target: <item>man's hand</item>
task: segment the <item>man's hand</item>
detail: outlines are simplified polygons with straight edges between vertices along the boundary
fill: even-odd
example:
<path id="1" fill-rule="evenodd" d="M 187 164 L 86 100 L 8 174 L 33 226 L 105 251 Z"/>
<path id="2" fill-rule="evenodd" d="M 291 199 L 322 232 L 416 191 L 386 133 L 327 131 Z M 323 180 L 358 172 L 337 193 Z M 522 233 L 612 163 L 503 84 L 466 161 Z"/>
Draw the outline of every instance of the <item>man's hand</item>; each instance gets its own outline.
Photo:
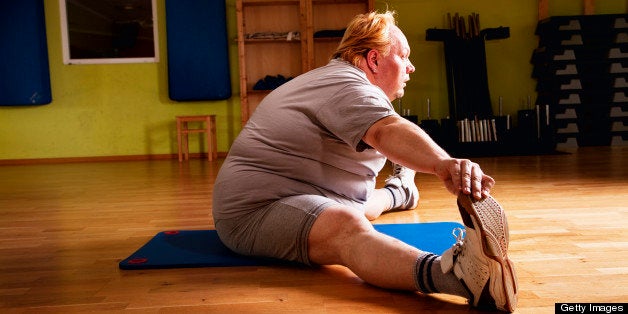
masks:
<path id="1" fill-rule="evenodd" d="M 480 199 L 488 195 L 495 182 L 493 178 L 483 173 L 479 165 L 467 159 L 457 159 L 452 158 L 445 159 L 436 166 L 434 170 L 435 174 L 443 181 L 447 189 L 452 193 L 456 195 L 460 193 L 468 194 L 472 194 L 475 199 Z"/>

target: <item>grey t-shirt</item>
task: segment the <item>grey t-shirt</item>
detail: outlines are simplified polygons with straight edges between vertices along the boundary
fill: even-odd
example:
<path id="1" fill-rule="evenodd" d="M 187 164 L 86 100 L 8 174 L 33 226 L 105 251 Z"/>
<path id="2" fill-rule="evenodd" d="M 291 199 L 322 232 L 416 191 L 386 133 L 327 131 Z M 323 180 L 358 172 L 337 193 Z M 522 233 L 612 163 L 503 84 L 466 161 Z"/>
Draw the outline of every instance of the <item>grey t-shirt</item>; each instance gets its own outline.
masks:
<path id="1" fill-rule="evenodd" d="M 376 176 L 385 164 L 386 158 L 363 142 L 362 138 L 371 125 L 382 118 L 396 114 L 392 105 L 382 90 L 369 82 L 362 70 L 342 60 L 332 60 L 329 64 L 300 75 L 271 92 L 260 104 L 233 144 L 228 155 L 219 172 L 214 189 L 214 219 L 229 219 L 288 196 L 307 194 L 322 195 L 341 203 L 361 209 L 375 187 Z"/>

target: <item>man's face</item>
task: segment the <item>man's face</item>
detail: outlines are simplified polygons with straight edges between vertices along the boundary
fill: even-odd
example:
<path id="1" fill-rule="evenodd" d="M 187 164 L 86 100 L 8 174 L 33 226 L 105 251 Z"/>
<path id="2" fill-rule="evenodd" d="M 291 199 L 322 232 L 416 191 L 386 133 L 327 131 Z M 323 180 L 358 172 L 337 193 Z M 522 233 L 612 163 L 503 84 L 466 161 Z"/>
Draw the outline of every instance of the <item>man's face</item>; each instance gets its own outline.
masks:
<path id="1" fill-rule="evenodd" d="M 390 31 L 392 42 L 391 52 L 385 57 L 380 54 L 378 58 L 378 72 L 375 78 L 375 85 L 379 86 L 386 94 L 390 101 L 400 98 L 404 95 L 404 89 L 408 80 L 410 79 L 409 74 L 414 72 L 415 68 L 409 60 L 410 48 L 406 37 L 398 27 L 393 26 Z"/>

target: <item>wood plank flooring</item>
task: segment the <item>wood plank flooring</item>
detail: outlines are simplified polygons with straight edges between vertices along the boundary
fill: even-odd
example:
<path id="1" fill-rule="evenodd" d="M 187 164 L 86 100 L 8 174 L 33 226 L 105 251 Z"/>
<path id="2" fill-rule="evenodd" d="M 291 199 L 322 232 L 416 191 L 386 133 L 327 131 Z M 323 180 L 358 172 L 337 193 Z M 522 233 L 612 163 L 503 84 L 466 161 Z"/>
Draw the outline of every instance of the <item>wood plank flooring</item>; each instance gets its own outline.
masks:
<path id="1" fill-rule="evenodd" d="M 286 266 L 213 268 L 125 271 L 119 269 L 117 264 L 161 230 L 213 229 L 211 194 L 214 180 L 222 161 L 194 159 L 186 163 L 171 160 L 15 165 L 0 166 L 0 313 L 132 312 L 137 313 L 171 312 L 254 313 L 411 313 L 424 312 L 431 313 L 472 312 L 462 299 L 443 295 L 426 296 L 415 293 L 382 290 L 364 283 L 344 267 L 334 266 L 313 269 Z M 518 313 L 553 313 L 555 302 L 628 302 L 628 147 L 581 148 L 565 155 L 475 158 L 498 182 L 492 193 L 507 211 L 511 230 L 510 256 L 517 266 L 520 288 Z M 373 223 L 390 223 L 428 221 L 460 221 L 454 200 L 434 177 L 419 174 L 416 180 L 422 193 L 418 209 L 384 215 Z"/>

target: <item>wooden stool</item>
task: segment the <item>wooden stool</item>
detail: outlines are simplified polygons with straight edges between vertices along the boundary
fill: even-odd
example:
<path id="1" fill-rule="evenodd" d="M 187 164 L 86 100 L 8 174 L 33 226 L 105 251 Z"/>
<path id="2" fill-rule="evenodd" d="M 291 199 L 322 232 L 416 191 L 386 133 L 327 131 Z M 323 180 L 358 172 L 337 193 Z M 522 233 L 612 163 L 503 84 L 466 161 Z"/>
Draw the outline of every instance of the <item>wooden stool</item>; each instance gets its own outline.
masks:
<path id="1" fill-rule="evenodd" d="M 188 133 L 206 133 L 206 137 L 208 150 L 207 156 L 209 161 L 217 158 L 216 136 L 215 115 L 200 115 L 196 116 L 176 116 L 177 129 L 178 155 L 179 162 L 183 161 L 183 155 L 187 161 L 189 156 L 188 137 Z M 188 128 L 188 122 L 204 122 L 204 127 L 193 129 Z"/>

